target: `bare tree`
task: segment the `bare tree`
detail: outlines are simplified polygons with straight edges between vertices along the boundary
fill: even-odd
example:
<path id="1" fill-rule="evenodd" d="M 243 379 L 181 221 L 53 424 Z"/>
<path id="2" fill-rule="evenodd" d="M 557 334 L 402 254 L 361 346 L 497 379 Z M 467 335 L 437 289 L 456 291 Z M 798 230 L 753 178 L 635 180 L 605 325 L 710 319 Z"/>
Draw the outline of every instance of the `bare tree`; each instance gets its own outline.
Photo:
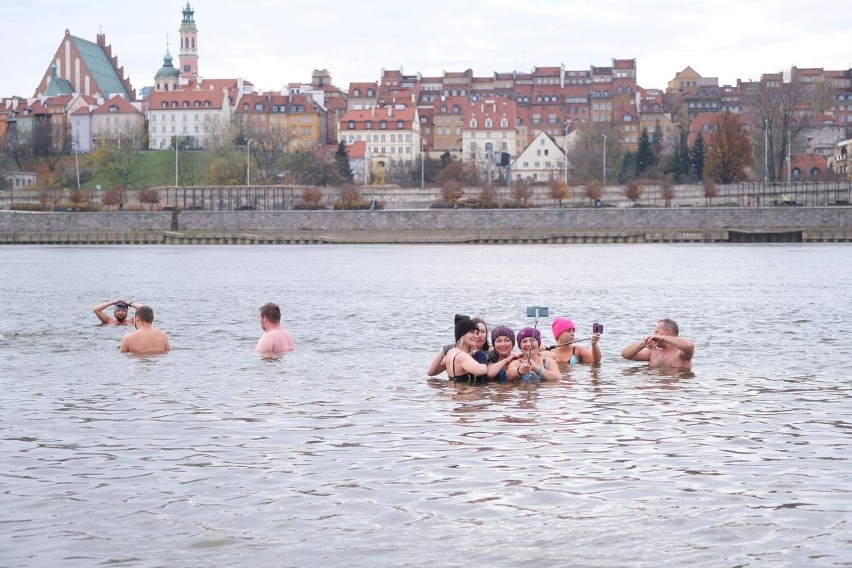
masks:
<path id="1" fill-rule="evenodd" d="M 704 166 L 705 176 L 724 184 L 746 180 L 748 176 L 747 169 L 753 164 L 753 148 L 736 114 L 726 111 L 716 116 L 712 130 L 708 137 L 708 145 Z"/>
<path id="2" fill-rule="evenodd" d="M 62 159 L 62 157 L 68 154 L 71 148 L 71 138 L 69 133 L 60 125 L 54 125 L 49 118 L 37 120 L 33 126 L 32 150 L 33 155 L 41 159 L 45 164 L 50 172 L 54 171 L 58 162 Z"/>
<path id="3" fill-rule="evenodd" d="M 17 166 L 19 170 L 23 170 L 26 163 L 32 154 L 32 135 L 30 131 L 23 131 L 17 129 L 7 134 L 7 150 Z"/>
<path id="4" fill-rule="evenodd" d="M 621 164 L 624 152 L 619 139 L 618 132 L 610 127 L 602 125 L 589 125 L 581 128 L 574 144 L 569 151 L 569 161 L 574 167 L 574 179 L 584 183 L 594 179 L 601 179 L 604 165 L 604 142 L 606 145 L 606 155 L 607 171 L 614 170 L 614 164 Z"/>
<path id="5" fill-rule="evenodd" d="M 780 74 L 763 77 L 761 81 L 754 85 L 748 100 L 748 104 L 755 117 L 755 132 L 754 148 L 763 149 L 767 163 L 767 173 L 773 181 L 782 179 L 785 160 L 790 145 L 810 123 L 808 114 L 801 109 L 808 107 L 805 103 L 804 90 L 801 83 L 784 82 Z"/>
<path id="6" fill-rule="evenodd" d="M 265 177 L 282 155 L 286 153 L 290 150 L 290 146 L 295 136 L 295 130 L 285 127 L 277 127 L 272 129 L 250 133 L 248 140 L 250 144 L 249 154 L 253 157 L 257 166 L 261 173 L 261 177 L 265 179 Z"/>

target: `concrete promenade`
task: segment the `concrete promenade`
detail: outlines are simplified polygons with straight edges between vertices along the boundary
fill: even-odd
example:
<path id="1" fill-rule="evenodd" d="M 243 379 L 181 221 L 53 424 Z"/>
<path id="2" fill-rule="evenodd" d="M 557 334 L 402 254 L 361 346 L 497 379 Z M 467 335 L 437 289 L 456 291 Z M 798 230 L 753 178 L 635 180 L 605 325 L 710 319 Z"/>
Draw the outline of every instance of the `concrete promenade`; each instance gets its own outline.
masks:
<path id="1" fill-rule="evenodd" d="M 190 211 L 128 212 L 20 212 L 0 211 L 0 244 L 154 244 L 327 243 L 503 243 L 724 242 L 852 242 L 852 206 L 790 207 L 767 207 L 604 208 L 450 209 L 358 211 L 242 211 L 220 212 Z"/>

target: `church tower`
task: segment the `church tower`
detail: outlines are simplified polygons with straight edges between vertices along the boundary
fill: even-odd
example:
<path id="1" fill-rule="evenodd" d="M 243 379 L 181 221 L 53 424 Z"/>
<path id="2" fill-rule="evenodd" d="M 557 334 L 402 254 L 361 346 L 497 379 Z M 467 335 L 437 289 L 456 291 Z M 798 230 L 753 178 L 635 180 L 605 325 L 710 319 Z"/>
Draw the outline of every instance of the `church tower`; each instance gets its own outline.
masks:
<path id="1" fill-rule="evenodd" d="M 196 79 L 198 76 L 198 61 L 197 30 L 194 19 L 194 12 L 188 1 L 182 12 L 183 17 L 179 31 L 180 35 L 180 78 Z"/>

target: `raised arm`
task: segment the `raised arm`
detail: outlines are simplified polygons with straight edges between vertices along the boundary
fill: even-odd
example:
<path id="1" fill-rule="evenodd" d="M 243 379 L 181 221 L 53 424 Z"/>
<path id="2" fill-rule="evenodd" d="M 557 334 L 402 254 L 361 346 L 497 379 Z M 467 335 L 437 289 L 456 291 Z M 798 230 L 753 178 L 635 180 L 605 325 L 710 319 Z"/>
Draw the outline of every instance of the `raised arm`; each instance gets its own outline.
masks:
<path id="1" fill-rule="evenodd" d="M 600 363 L 602 357 L 599 345 L 600 333 L 594 333 L 591 338 L 591 349 L 580 345 L 576 350 L 580 360 L 584 363 L 594 363 L 592 364 Z"/>
<path id="2" fill-rule="evenodd" d="M 438 375 L 446 370 L 445 357 L 452 345 L 448 345 L 440 349 L 438 352 L 430 363 L 426 372 L 428 376 L 434 376 Z"/>
<path id="3" fill-rule="evenodd" d="M 659 343 L 666 343 L 676 348 L 680 351 L 680 357 L 684 360 L 691 360 L 694 352 L 694 343 L 691 341 L 685 338 L 677 336 L 661 335 L 654 335 L 653 339 Z"/>
<path id="4" fill-rule="evenodd" d="M 102 312 L 107 308 L 116 304 L 118 302 L 123 300 L 119 299 L 116 299 L 114 300 L 105 302 L 97 305 L 93 307 L 93 311 L 98 318 L 102 323 L 110 323 L 111 318 L 107 315 Z"/>
<path id="5" fill-rule="evenodd" d="M 650 361 L 650 351 L 647 347 L 648 337 L 646 339 L 629 345 L 622 350 L 621 355 L 623 358 L 636 361 Z"/>

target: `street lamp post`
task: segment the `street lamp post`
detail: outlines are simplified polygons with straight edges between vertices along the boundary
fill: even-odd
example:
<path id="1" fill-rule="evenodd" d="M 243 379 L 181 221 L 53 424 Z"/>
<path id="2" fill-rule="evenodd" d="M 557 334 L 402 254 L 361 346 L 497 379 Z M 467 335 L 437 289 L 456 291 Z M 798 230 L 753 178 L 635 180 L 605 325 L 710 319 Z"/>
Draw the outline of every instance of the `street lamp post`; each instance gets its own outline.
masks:
<path id="1" fill-rule="evenodd" d="M 765 170 L 764 181 L 767 182 L 769 181 L 768 158 L 768 124 L 765 118 L 764 120 L 765 132 L 765 139 L 764 143 L 765 149 L 765 164 L 764 162 Z"/>
<path id="2" fill-rule="evenodd" d="M 75 147 L 75 162 L 76 170 L 77 186 L 78 192 L 80 189 L 80 180 L 79 165 L 78 156 L 79 142 L 75 142 L 74 149 Z"/>
<path id="3" fill-rule="evenodd" d="M 421 138 L 421 190 L 425 189 L 425 160 L 424 151 L 426 144 L 426 140 Z"/>
<path id="4" fill-rule="evenodd" d="M 564 167 L 563 180 L 566 186 L 568 182 L 568 160 L 567 156 L 568 150 L 568 139 L 567 139 L 570 122 L 566 120 L 564 127 L 564 158 L 563 157 Z"/>
<path id="5" fill-rule="evenodd" d="M 175 136 L 175 184 L 176 192 L 179 184 L 178 171 L 179 173 L 179 136 L 177 133 Z M 177 192 L 175 195 L 177 196 Z"/>
<path id="6" fill-rule="evenodd" d="M 250 145 L 253 139 L 248 139 L 246 146 L 246 179 L 247 187 L 250 187 Z"/>
<path id="7" fill-rule="evenodd" d="M 603 189 L 606 190 L 606 142 L 607 136 L 602 134 L 603 138 L 603 170 L 602 174 L 603 180 Z"/>

